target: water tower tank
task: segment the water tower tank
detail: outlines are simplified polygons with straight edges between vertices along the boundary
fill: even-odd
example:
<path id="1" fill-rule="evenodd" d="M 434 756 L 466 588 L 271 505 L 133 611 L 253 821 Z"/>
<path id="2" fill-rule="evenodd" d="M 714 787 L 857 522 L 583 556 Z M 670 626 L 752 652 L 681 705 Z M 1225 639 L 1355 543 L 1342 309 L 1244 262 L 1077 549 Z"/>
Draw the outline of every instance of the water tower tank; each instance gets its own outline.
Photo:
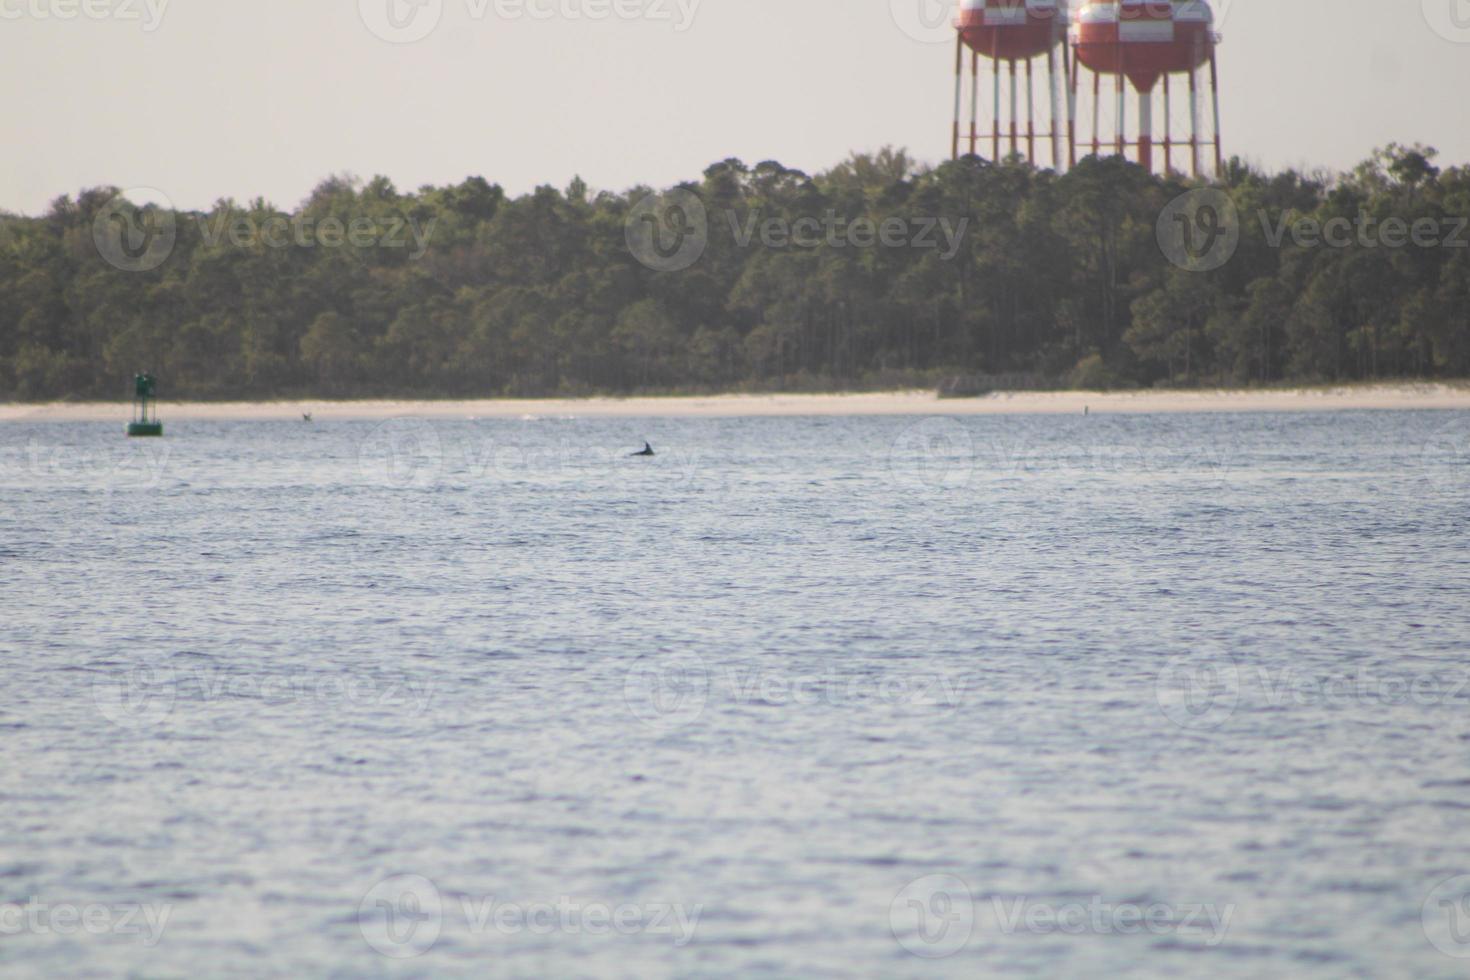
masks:
<path id="1" fill-rule="evenodd" d="M 1071 31 L 1077 60 L 1097 74 L 1124 74 L 1139 92 L 1150 92 L 1162 75 L 1193 72 L 1208 62 L 1214 47 L 1213 14 L 1207 0 L 1084 0 Z"/>
<path id="2" fill-rule="evenodd" d="M 999 61 L 1025 60 L 1042 55 L 1055 47 L 1066 33 L 1066 0 L 961 0 L 957 27 L 965 44 L 980 55 Z"/>

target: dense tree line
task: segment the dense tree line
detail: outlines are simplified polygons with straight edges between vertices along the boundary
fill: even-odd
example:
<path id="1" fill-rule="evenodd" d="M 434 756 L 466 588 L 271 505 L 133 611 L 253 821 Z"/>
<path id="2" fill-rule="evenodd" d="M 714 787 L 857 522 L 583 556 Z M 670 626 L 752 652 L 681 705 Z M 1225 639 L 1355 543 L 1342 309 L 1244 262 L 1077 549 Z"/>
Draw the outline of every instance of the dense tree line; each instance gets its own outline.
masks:
<path id="1" fill-rule="evenodd" d="M 0 399 L 125 398 L 133 371 L 152 370 L 168 398 L 331 396 L 493 396 L 890 386 L 992 376 L 1038 385 L 1260 384 L 1416 377 L 1470 377 L 1470 250 L 1460 216 L 1470 215 L 1470 168 L 1437 169 L 1433 150 L 1392 146 L 1348 174 L 1262 173 L 1234 160 L 1216 186 L 1236 208 L 1239 243 L 1224 265 L 1173 261 L 1162 243 L 1169 203 L 1198 184 L 1150 175 L 1118 158 L 1086 160 L 1066 175 L 970 158 L 928 169 L 895 150 L 857 156 L 816 177 L 769 162 L 723 161 L 686 185 L 707 212 L 703 250 L 688 268 L 665 272 L 640 261 L 628 238 L 648 189 L 592 194 L 582 181 L 513 198 L 483 179 L 403 194 L 386 179 L 329 178 L 294 212 L 225 200 L 205 214 L 114 203 L 118 190 L 101 187 L 56 200 L 44 216 L 0 216 Z M 99 241 L 171 223 L 171 235 L 157 268 L 124 269 Z M 916 231 L 938 218 L 964 231 L 953 250 L 920 245 Z M 678 209 L 652 217 L 661 235 L 690 217 Z M 909 233 L 903 242 L 874 240 L 884 223 Z"/>

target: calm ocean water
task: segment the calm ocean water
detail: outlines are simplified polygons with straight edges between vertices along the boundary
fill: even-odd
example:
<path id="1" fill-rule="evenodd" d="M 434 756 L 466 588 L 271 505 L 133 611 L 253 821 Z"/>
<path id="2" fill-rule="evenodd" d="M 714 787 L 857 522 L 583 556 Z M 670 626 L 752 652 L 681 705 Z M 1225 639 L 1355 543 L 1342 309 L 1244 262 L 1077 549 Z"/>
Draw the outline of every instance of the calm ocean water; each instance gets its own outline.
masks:
<path id="1" fill-rule="evenodd" d="M 0 425 L 0 740 L 0 971 L 9 976 L 917 976 L 921 975 L 1464 976 L 1470 958 L 1470 414 L 1405 412 L 1102 417 L 433 421 L 267 424 L 169 423 L 167 439 L 126 441 L 120 423 Z M 660 456 L 626 458 L 647 437 Z"/>

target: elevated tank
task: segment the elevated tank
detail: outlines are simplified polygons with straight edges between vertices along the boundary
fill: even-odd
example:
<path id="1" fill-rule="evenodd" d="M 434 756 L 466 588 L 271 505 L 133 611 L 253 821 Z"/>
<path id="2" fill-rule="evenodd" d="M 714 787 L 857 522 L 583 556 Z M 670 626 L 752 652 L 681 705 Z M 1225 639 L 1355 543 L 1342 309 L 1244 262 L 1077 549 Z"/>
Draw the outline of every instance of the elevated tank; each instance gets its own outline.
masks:
<path id="1" fill-rule="evenodd" d="M 1206 0 L 1084 0 L 1071 27 L 1071 37 L 1078 61 L 1097 74 L 1124 75 L 1140 93 L 1151 91 L 1162 75 L 1192 72 L 1209 62 L 1215 43 L 1213 12 Z"/>
<path id="2" fill-rule="evenodd" d="M 1061 42 L 1066 33 L 1067 0 L 961 0 L 956 26 L 965 45 L 982 56 L 999 61 L 1014 61 L 1027 60 L 1045 54 Z"/>

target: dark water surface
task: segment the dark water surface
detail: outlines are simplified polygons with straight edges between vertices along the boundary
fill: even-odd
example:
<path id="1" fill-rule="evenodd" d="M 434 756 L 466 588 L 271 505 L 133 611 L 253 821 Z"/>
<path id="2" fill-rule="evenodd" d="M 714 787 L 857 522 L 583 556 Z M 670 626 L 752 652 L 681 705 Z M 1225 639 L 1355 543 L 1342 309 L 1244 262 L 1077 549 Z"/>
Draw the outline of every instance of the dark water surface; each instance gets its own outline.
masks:
<path id="1" fill-rule="evenodd" d="M 18 976 L 912 976 L 925 975 L 1458 976 L 1469 967 L 1470 823 L 1470 414 L 1406 413 L 1065 417 L 427 421 L 293 424 L 169 423 L 165 440 L 127 442 L 116 425 L 16 423 L 0 426 L 0 973 Z M 647 437 L 661 453 L 650 461 L 624 457 Z"/>

